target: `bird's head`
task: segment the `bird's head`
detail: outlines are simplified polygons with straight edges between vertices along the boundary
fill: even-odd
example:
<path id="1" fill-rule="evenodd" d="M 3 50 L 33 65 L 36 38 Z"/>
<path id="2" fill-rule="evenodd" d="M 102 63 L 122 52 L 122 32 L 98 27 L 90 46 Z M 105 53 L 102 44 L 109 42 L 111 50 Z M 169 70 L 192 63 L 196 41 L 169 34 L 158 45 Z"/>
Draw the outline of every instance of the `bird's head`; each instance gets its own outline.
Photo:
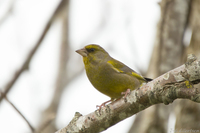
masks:
<path id="1" fill-rule="evenodd" d="M 100 46 L 95 44 L 92 44 L 88 45 L 81 49 L 75 51 L 78 53 L 82 56 L 83 56 L 83 59 L 86 60 L 91 61 L 89 62 L 94 61 L 98 61 L 106 59 L 108 56 L 109 58 L 109 54 Z"/>

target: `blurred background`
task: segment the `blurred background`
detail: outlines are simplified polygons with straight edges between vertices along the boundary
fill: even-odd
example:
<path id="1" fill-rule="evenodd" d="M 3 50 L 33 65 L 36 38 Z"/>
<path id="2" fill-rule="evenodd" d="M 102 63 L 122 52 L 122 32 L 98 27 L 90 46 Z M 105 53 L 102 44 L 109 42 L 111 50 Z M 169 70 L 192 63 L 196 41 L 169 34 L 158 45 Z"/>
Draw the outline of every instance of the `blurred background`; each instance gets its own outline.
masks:
<path id="1" fill-rule="evenodd" d="M 74 51 L 81 48 L 91 43 L 100 45 L 109 52 L 112 57 L 117 59 L 124 63 L 139 73 L 150 78 L 155 78 L 164 73 L 185 63 L 187 53 L 192 53 L 200 57 L 200 0 L 101 0 L 25 0 L 0 0 L 0 92 L 0 132 L 7 133 L 13 132 L 18 133 L 53 133 L 59 129 L 67 126 L 74 116 L 75 112 L 79 112 L 84 115 L 88 114 L 96 110 L 96 106 L 108 100 L 108 97 L 98 92 L 90 83 L 86 76 L 81 56 Z M 187 100 L 177 100 L 168 106 L 161 104 L 151 107 L 107 129 L 104 133 L 167 133 L 178 132 L 191 129 L 196 131 L 200 131 L 200 105 Z"/>

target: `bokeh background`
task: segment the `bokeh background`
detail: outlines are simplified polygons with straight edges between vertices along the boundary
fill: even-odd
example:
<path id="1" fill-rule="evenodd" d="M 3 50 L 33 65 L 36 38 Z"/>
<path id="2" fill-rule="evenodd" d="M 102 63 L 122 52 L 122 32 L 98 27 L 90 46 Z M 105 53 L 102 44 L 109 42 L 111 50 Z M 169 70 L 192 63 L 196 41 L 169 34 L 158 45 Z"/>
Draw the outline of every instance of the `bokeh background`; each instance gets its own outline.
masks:
<path id="1" fill-rule="evenodd" d="M 101 0 L 38 0 L 0 0 L 0 83 L 1 97 L 6 94 L 7 99 L 0 99 L 0 132 L 31 133 L 31 132 L 52 133 L 67 125 L 73 117 L 76 111 L 84 115 L 92 112 L 96 110 L 96 106 L 110 99 L 93 88 L 86 76 L 81 56 L 74 51 L 88 44 L 99 44 L 109 52 L 111 56 L 119 60 L 138 72 L 150 78 L 154 78 L 184 63 L 187 53 L 193 53 L 199 56 L 200 44 L 199 28 L 200 4 L 198 0 Z M 114 133 L 157 132 L 169 133 L 190 128 L 196 130 L 200 128 L 198 115 L 199 105 L 194 105 L 188 108 L 190 111 L 185 114 L 180 114 L 184 112 L 181 103 L 184 103 L 185 108 L 188 101 L 178 101 L 168 106 L 158 105 L 150 108 L 127 119 L 104 131 L 104 133 Z M 28 120 L 32 127 L 30 127 L 8 101 L 10 101 L 23 115 Z M 187 128 L 184 124 L 191 121 L 197 123 Z M 188 114 L 194 114 L 188 118 L 182 118 Z"/>

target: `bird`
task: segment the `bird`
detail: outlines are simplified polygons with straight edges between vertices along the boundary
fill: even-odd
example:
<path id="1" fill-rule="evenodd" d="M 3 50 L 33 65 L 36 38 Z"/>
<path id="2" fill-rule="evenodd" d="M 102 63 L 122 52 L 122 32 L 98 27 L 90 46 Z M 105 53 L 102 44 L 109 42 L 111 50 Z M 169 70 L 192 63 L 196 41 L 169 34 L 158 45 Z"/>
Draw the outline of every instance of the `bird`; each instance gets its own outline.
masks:
<path id="1" fill-rule="evenodd" d="M 103 103 L 99 106 L 97 106 L 100 110 L 102 106 L 104 106 L 104 108 L 106 103 L 111 102 L 122 97 L 123 93 L 125 96 L 123 97 L 126 97 L 128 93 L 129 94 L 131 90 L 134 90 L 140 87 L 145 83 L 146 83 L 152 80 L 153 79 L 147 78 L 146 78 L 136 72 L 121 62 L 111 57 L 107 51 L 99 45 L 95 44 L 89 44 L 83 48 L 75 51 L 83 57 L 83 61 L 85 68 L 86 74 L 89 80 L 94 87 L 95 88 L 100 92 L 106 95 L 111 98 L 110 100 Z"/>

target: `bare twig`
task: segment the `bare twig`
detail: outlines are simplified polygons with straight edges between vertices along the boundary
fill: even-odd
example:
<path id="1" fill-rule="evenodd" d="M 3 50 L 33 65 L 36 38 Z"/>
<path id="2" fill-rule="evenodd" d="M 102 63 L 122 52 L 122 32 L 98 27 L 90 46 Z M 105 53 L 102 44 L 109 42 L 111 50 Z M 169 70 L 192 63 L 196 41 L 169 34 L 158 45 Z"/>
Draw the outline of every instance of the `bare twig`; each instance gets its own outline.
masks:
<path id="1" fill-rule="evenodd" d="M 17 108 L 7 97 L 5 94 L 2 94 L 4 93 L 0 91 L 1 94 L 4 95 L 5 100 L 14 108 L 17 112 L 26 122 L 30 128 L 33 133 L 34 129 L 33 127 L 30 123 L 25 117 Z"/>
<path id="2" fill-rule="evenodd" d="M 43 40 L 51 25 L 58 12 L 62 9 L 63 9 L 63 3 L 67 2 L 69 0 L 62 0 L 55 11 L 52 15 L 45 27 L 40 37 L 36 43 L 36 44 L 30 52 L 24 62 L 20 68 L 13 76 L 6 86 L 3 93 L 6 95 L 7 95 L 7 94 L 10 90 L 19 77 L 22 73 L 24 71 L 28 68 L 29 64 L 32 59 L 33 55 L 34 55 L 41 44 L 41 43 Z M 4 95 L 1 95 L 0 99 L 0 103 L 4 97 Z"/>
<path id="3" fill-rule="evenodd" d="M 11 12 L 12 12 L 14 3 L 15 1 L 14 0 L 10 0 L 9 6 L 7 10 L 4 14 L 0 19 L 0 25 L 4 22 Z"/>

